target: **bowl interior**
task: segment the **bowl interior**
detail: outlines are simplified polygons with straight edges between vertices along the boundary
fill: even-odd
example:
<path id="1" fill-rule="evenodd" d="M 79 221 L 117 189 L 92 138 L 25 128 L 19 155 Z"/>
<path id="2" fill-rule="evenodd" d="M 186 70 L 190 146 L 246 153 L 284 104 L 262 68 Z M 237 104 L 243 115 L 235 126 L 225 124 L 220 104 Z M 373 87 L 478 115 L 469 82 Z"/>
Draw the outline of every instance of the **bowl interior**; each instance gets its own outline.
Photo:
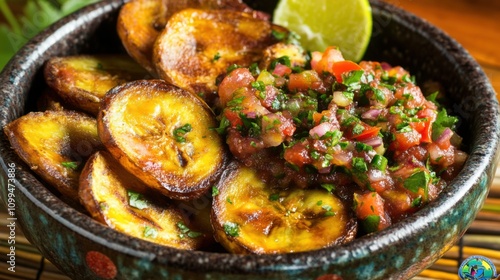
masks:
<path id="1" fill-rule="evenodd" d="M 285 271 L 299 279 L 303 272 L 318 276 L 323 272 L 346 270 L 341 273 L 347 280 L 351 270 L 362 271 L 369 262 L 380 263 L 395 260 L 397 254 L 402 257 L 399 267 L 388 269 L 386 275 L 413 275 L 443 254 L 443 249 L 449 248 L 465 231 L 476 213 L 464 220 L 452 219 L 446 222 L 438 220 L 451 213 L 458 217 L 470 207 L 456 208 L 463 201 L 480 201 L 478 208 L 486 195 L 491 175 L 496 163 L 498 139 L 498 104 L 494 93 L 485 76 L 474 61 L 456 42 L 425 22 L 399 9 L 382 2 L 372 1 L 374 20 L 374 31 L 365 59 L 381 61 L 403 66 L 416 76 L 417 81 L 438 81 L 445 90 L 450 100 L 448 106 L 452 114 L 460 116 L 459 132 L 463 137 L 470 157 L 461 173 L 443 192 L 438 199 L 411 217 L 382 232 L 363 237 L 343 246 L 304 253 L 264 256 L 241 256 L 219 253 L 181 251 L 157 245 L 123 235 L 98 223 L 66 204 L 48 190 L 11 149 L 5 135 L 1 135 L 1 165 L 5 172 L 8 163 L 15 163 L 18 169 L 17 188 L 33 205 L 31 210 L 44 212 L 56 223 L 62 224 L 65 230 L 83 239 L 82 244 L 95 248 L 105 248 L 109 254 L 116 254 L 173 267 L 178 270 L 193 273 L 213 271 L 215 276 L 227 273 L 256 273 L 262 275 L 279 275 Z M 110 0 L 88 7 L 56 24 L 38 36 L 19 52 L 3 71 L 0 77 L 2 92 L 0 99 L 1 111 L 0 122 L 2 126 L 35 108 L 36 98 L 44 84 L 40 69 L 49 57 L 83 53 L 125 53 L 115 31 L 117 12 L 124 1 Z M 401 248 L 411 245 L 417 246 L 424 237 L 439 243 L 435 248 L 422 248 L 420 256 L 406 257 L 407 250 Z M 443 238 L 442 233 L 453 223 L 459 224 L 452 236 Z M 48 251 L 41 243 L 34 232 L 27 237 L 44 252 Z M 306 272 L 310 267 L 318 270 L 313 272 Z M 6 191 L 2 189 L 2 197 L 6 197 Z M 59 268 L 66 269 L 61 263 Z"/>

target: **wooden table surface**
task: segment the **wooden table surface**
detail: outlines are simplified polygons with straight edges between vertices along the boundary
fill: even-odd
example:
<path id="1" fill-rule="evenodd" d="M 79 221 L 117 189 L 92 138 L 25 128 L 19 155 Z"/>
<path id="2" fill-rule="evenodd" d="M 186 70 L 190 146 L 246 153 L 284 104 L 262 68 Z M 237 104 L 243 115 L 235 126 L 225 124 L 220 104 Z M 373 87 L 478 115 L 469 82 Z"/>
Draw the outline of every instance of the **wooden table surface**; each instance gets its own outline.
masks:
<path id="1" fill-rule="evenodd" d="M 443 30 L 463 45 L 480 64 L 488 77 L 497 93 L 497 97 L 500 97 L 500 0 L 385 0 L 385 1 L 405 9 L 430 22 Z M 25 239 L 19 236 L 20 246 L 27 247 L 20 257 L 24 258 L 24 268 L 20 268 L 21 272 L 14 278 L 4 273 L 5 264 L 0 266 L 1 270 L 0 279 L 68 279 L 59 273 L 57 269 L 38 255 L 36 248 L 32 247 Z M 484 210 L 472 227 L 466 241 L 473 245 L 479 233 L 484 234 L 484 229 L 490 227 L 486 235 L 493 244 L 491 248 L 482 248 L 479 252 L 494 259 L 497 270 L 500 270 L 500 215 Z M 458 279 L 457 257 L 459 248 L 455 246 L 434 266 L 420 274 L 416 279 Z M 500 171 L 497 169 L 497 177 L 494 182 L 490 196 L 490 202 L 500 205 Z M 476 252 L 474 248 L 465 247 L 464 255 L 469 249 L 469 254 Z M 480 235 L 479 239 L 487 239 Z M 2 241 L 5 236 L 0 235 Z M 0 247 L 0 253 L 4 253 Z"/>
<path id="2" fill-rule="evenodd" d="M 407 10 L 437 26 L 447 33 L 461 44 L 479 63 L 490 80 L 499 98 L 500 96 L 500 1 L 496 0 L 384 0 L 387 2 Z"/>

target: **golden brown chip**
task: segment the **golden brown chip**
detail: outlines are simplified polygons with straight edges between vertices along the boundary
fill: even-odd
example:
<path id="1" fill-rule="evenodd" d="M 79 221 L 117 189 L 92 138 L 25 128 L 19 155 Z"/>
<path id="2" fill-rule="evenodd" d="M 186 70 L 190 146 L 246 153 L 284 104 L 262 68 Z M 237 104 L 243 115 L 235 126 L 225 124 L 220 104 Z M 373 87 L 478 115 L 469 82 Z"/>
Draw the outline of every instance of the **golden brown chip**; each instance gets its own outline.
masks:
<path id="1" fill-rule="evenodd" d="M 98 117 L 98 124 L 99 134 L 104 144 L 113 155 L 128 170 L 148 185 L 175 199 L 190 199 L 201 196 L 204 192 L 212 186 L 219 176 L 222 168 L 225 164 L 227 153 L 222 139 L 213 128 L 217 126 L 214 115 L 205 103 L 186 91 L 159 80 L 144 80 L 131 82 L 110 91 L 104 100 L 103 108 Z"/>
<path id="2" fill-rule="evenodd" d="M 127 172 L 106 152 L 98 152 L 89 159 L 82 172 L 80 179 L 80 187 L 79 192 L 80 200 L 92 217 L 114 229 L 129 235 L 163 245 L 181 249 L 199 249 L 206 241 L 211 239 L 211 233 L 202 233 L 186 219 L 175 205 L 170 201 L 142 193 L 147 188 L 144 184 Z"/>
<path id="3" fill-rule="evenodd" d="M 70 111 L 46 111 L 44 112 L 32 112 L 19 118 L 5 126 L 4 130 L 13 148 L 23 161 L 27 163 L 34 172 L 64 195 L 76 200 L 78 199 L 78 182 L 81 168 L 89 156 L 102 146 L 97 133 L 96 120 L 86 115 Z"/>
<path id="4" fill-rule="evenodd" d="M 357 224 L 351 210 L 335 195 L 323 189 L 277 189 L 267 184 L 260 178 L 255 170 L 233 163 L 225 174 L 218 187 L 219 193 L 214 199 L 212 211 L 212 224 L 216 233 L 216 239 L 229 251 L 235 253 L 246 253 L 269 254 L 308 251 L 337 245 L 350 241 L 355 237 Z"/>
<path id="5" fill-rule="evenodd" d="M 252 12 L 252 10 L 240 0 L 133 0 L 124 5 L 121 10 L 118 19 L 117 27 L 118 33 L 123 44 L 129 54 L 133 58 L 152 74 L 157 73 L 152 61 L 153 47 L 154 43 L 166 24 L 169 18 L 175 13 L 187 8 L 216 9 L 227 9 L 245 12 Z"/>
<path id="6" fill-rule="evenodd" d="M 275 38 L 272 34 L 273 25 L 267 21 L 254 18 L 245 13 L 225 10 L 208 10 L 186 9 L 173 15 L 169 20 L 165 29 L 156 41 L 153 54 L 154 61 L 159 77 L 197 95 L 201 95 L 208 104 L 212 104 L 217 92 L 216 80 L 219 75 L 226 73 L 228 67 L 232 65 L 249 66 L 262 58 L 262 51 L 268 46 L 276 42 Z"/>
<path id="7" fill-rule="evenodd" d="M 82 55 L 78 56 L 56 57 L 49 60 L 45 66 L 44 73 L 47 84 L 62 98 L 62 100 L 73 107 L 96 116 L 100 106 L 100 101 L 111 88 L 129 81 L 139 79 L 143 79 L 149 75 L 144 69 L 129 57 L 125 55 Z"/>

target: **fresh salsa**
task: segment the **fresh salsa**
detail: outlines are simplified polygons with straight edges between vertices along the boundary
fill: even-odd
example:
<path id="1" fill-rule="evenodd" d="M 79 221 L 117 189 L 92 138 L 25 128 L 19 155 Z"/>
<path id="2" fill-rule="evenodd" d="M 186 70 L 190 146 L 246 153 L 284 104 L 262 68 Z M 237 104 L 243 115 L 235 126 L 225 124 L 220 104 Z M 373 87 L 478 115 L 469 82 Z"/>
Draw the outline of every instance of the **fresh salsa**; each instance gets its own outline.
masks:
<path id="1" fill-rule="evenodd" d="M 234 157 L 245 165 L 257 168 L 265 181 L 278 187 L 307 189 L 324 188 L 340 197 L 351 206 L 365 233 L 380 230 L 406 217 L 437 197 L 446 184 L 459 172 L 468 155 L 460 149 L 461 137 L 455 133 L 456 117 L 448 115 L 447 110 L 435 100 L 442 94 L 436 91 L 425 95 L 411 74 L 403 68 L 382 62 L 364 61 L 357 63 L 344 59 L 341 52 L 335 47 L 330 47 L 323 52 L 304 53 L 298 46 L 281 43 L 267 51 L 263 61 L 248 68 L 233 66 L 219 84 L 219 99 L 218 108 L 220 124 L 216 131 L 225 136 L 227 144 Z"/>

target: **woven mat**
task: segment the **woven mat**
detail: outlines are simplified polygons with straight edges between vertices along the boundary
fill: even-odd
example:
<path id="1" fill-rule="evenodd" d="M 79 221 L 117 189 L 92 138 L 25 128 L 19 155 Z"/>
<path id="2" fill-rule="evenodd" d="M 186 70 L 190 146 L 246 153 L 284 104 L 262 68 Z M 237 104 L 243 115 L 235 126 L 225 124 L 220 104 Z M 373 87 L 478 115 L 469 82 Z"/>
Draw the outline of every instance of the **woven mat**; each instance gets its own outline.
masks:
<path id="1" fill-rule="evenodd" d="M 459 279 L 458 274 L 458 269 L 463 260 L 472 255 L 478 255 L 486 257 L 491 260 L 497 269 L 500 270 L 500 168 L 497 170 L 495 178 L 485 205 L 460 242 L 453 247 L 439 260 L 432 266 L 418 275 L 414 280 L 441 279 L 439 280 L 451 279 L 455 280 Z M 7 215 L 2 207 L 0 214 L 0 279 L 14 280 L 21 279 L 33 279 L 64 280 L 69 278 L 65 276 L 52 264 L 40 255 L 38 250 L 33 246 L 29 242 L 23 235 L 21 231 L 16 232 L 16 272 L 13 273 L 8 270 L 9 264 L 6 263 L 9 251 L 7 246 L 8 234 L 6 230 L 7 220 Z"/>

